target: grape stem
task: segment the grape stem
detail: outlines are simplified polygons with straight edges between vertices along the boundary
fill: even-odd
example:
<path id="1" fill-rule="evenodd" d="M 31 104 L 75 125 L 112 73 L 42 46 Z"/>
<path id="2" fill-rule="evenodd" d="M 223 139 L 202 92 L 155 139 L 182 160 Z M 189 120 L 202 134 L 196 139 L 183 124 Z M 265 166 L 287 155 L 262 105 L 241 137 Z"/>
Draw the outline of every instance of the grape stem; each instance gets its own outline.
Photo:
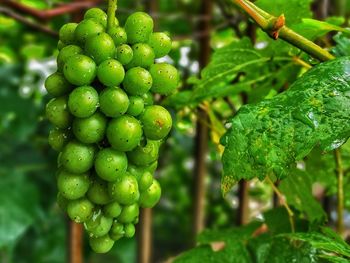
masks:
<path id="1" fill-rule="evenodd" d="M 107 20 L 107 31 L 113 28 L 115 24 L 115 15 L 117 8 L 117 0 L 108 0 Z"/>

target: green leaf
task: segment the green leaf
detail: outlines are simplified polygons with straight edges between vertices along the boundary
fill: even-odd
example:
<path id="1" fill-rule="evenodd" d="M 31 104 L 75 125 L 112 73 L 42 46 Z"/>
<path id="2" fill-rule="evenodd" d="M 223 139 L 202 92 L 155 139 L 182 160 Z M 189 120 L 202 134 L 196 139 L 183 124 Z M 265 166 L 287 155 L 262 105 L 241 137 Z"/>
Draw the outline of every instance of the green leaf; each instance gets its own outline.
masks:
<path id="1" fill-rule="evenodd" d="M 221 141 L 225 148 L 222 159 L 224 172 L 222 180 L 222 189 L 224 194 L 232 187 L 235 182 L 241 179 L 251 179 L 255 177 L 263 180 L 267 174 L 274 173 L 279 179 L 289 175 L 291 166 L 295 166 L 295 162 L 304 158 L 318 143 L 323 151 L 329 151 L 335 149 L 344 144 L 350 135 L 349 117 L 350 113 L 350 61 L 348 56 L 320 64 L 302 76 L 286 91 L 269 100 L 264 100 L 257 104 L 243 106 L 234 118 L 229 122 L 230 128 Z"/>
<path id="2" fill-rule="evenodd" d="M 292 176 L 290 176 L 281 182 L 279 187 L 280 189 L 287 199 L 288 204 L 292 205 L 296 209 L 301 212 L 305 213 L 308 220 L 312 223 L 321 223 L 325 221 L 326 215 L 320 204 L 314 197 L 312 193 L 312 180 L 309 174 L 304 171 L 297 169 L 293 169 Z"/>
<path id="3" fill-rule="evenodd" d="M 332 53 L 336 56 L 338 57 L 345 56 L 350 56 L 350 39 L 347 34 L 342 33 L 338 33 L 338 34 L 333 37 L 335 38 L 333 38 L 336 43 L 336 46 L 332 49 Z"/>

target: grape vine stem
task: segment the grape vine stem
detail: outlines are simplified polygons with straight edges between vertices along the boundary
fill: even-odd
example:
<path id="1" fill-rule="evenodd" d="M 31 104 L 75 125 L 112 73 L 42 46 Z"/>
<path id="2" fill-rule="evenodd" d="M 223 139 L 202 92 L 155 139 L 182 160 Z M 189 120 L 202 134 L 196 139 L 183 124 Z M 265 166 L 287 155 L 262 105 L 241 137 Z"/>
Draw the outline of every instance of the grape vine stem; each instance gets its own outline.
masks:
<path id="1" fill-rule="evenodd" d="M 115 24 L 115 15 L 117 8 L 117 0 L 108 0 L 107 18 L 107 31 L 113 28 Z"/>

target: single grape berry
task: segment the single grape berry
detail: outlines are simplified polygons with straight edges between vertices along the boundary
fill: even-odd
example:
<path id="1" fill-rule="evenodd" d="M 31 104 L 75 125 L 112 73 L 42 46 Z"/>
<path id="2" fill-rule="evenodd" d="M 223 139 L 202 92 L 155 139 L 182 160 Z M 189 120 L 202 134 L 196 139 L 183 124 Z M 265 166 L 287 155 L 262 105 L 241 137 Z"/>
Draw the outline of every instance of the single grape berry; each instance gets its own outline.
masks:
<path id="1" fill-rule="evenodd" d="M 99 64 L 106 60 L 114 57 L 115 51 L 115 46 L 113 40 L 107 33 L 102 32 L 86 40 L 85 49 L 86 54 L 92 58 L 93 58 L 97 65 L 98 64 Z"/>
<path id="2" fill-rule="evenodd" d="M 99 103 L 99 97 L 97 92 L 93 87 L 89 86 L 82 86 L 73 90 L 69 96 L 68 101 L 68 107 L 71 113 L 76 117 L 81 118 L 85 118 L 89 117 L 95 113 Z"/>
<path id="3" fill-rule="evenodd" d="M 97 72 L 97 76 L 100 82 L 106 86 L 111 87 L 119 86 L 121 84 L 124 79 L 125 73 L 124 69 L 122 65 L 119 61 L 113 59 L 109 59 L 104 61 L 98 66 Z"/>
<path id="4" fill-rule="evenodd" d="M 87 195 L 88 199 L 94 203 L 94 204 L 103 205 L 107 204 L 112 201 L 111 200 L 108 193 L 108 186 L 107 182 L 97 177 L 93 177 L 95 178 L 93 179 L 89 189 L 88 190 Z"/>
<path id="5" fill-rule="evenodd" d="M 78 54 L 68 59 L 64 66 L 63 71 L 65 78 L 71 83 L 75 85 L 80 86 L 89 85 L 94 79 L 96 75 L 96 65 L 94 61 L 90 58 L 84 55 Z"/>
<path id="6" fill-rule="evenodd" d="M 148 41 L 148 43 L 153 50 L 156 58 L 160 58 L 163 57 L 169 53 L 172 47 L 172 43 L 170 37 L 166 34 L 162 32 L 154 32 L 156 33 L 152 33 Z"/>
<path id="7" fill-rule="evenodd" d="M 89 220 L 87 220 L 84 224 L 85 228 L 89 233 L 91 235 L 94 237 L 101 237 L 105 235 L 109 232 L 111 228 L 113 223 L 113 219 L 109 217 L 104 216 L 104 215 L 100 213 L 96 216 L 93 215 Z"/>
<path id="8" fill-rule="evenodd" d="M 158 141 L 147 140 L 147 142 L 145 146 L 141 146 L 141 145 L 138 146 L 133 150 L 127 153 L 128 159 L 130 161 L 134 164 L 138 166 L 146 166 L 152 163 L 158 159 L 158 155 L 160 144 L 160 142 Z"/>
<path id="9" fill-rule="evenodd" d="M 113 223 L 113 224 L 109 233 L 109 236 L 115 241 L 116 241 L 123 237 L 125 233 L 124 229 L 124 225 L 120 223 L 116 220 Z"/>
<path id="10" fill-rule="evenodd" d="M 117 181 L 109 183 L 108 187 L 111 198 L 119 203 L 119 204 L 124 205 L 131 205 L 138 201 L 139 199 L 140 194 L 138 188 L 138 184 L 136 178 L 131 175 L 126 174 L 125 176 L 119 177 Z"/>
<path id="11" fill-rule="evenodd" d="M 153 50 L 148 44 L 144 43 L 139 43 L 132 46 L 133 53 L 133 57 L 130 63 L 126 65 L 127 68 L 138 67 L 148 68 L 154 63 L 155 55 Z"/>
<path id="12" fill-rule="evenodd" d="M 151 75 L 147 70 L 142 68 L 143 67 L 135 67 L 130 69 L 126 72 L 126 74 L 123 82 L 123 86 L 127 93 L 131 95 L 142 95 L 151 89 L 152 85 L 152 79 Z"/>
<path id="13" fill-rule="evenodd" d="M 111 250 L 114 244 L 114 240 L 113 240 L 108 236 L 110 235 L 104 235 L 106 236 L 98 237 L 90 237 L 89 242 L 90 246 L 95 253 L 106 253 Z"/>
<path id="14" fill-rule="evenodd" d="M 127 110 L 127 114 L 131 115 L 132 116 L 138 116 L 143 112 L 144 108 L 144 102 L 142 98 L 138 96 L 130 96 L 129 99 L 129 106 Z"/>
<path id="15" fill-rule="evenodd" d="M 104 137 L 107 124 L 107 120 L 105 116 L 101 113 L 97 112 L 92 115 L 92 116 L 85 118 L 76 118 L 74 119 L 72 127 L 73 127 L 73 132 L 75 136 L 80 142 L 88 144 L 91 143 L 97 143 L 101 141 Z"/>
<path id="16" fill-rule="evenodd" d="M 151 75 L 153 80 L 153 84 L 151 90 L 152 92 L 161 94 L 163 95 L 167 95 L 171 93 L 177 88 L 179 81 L 179 74 L 176 68 L 169 64 L 165 63 L 160 63 L 158 64 L 154 64 L 151 66 L 149 71 Z"/>
<path id="17" fill-rule="evenodd" d="M 100 150 L 97 154 L 95 161 L 95 169 L 98 176 L 104 180 L 112 182 L 117 180 L 125 174 L 127 168 L 128 162 L 127 158 L 125 153 L 115 150 L 111 148 L 107 148 Z"/>
<path id="18" fill-rule="evenodd" d="M 172 119 L 170 114 L 164 107 L 157 105 L 153 105 L 151 106 L 147 106 L 144 111 L 140 117 L 141 123 L 142 123 L 144 132 L 146 137 L 151 140 L 160 140 L 166 137 L 169 133 L 171 129 L 172 125 Z"/>
<path id="19" fill-rule="evenodd" d="M 111 87 L 103 90 L 100 95 L 100 108 L 101 110 L 106 116 L 115 118 L 120 116 L 124 114 L 127 110 L 129 106 L 129 99 L 127 95 L 122 89 L 115 87 Z"/>
<path id="20" fill-rule="evenodd" d="M 72 119 L 72 117 L 68 110 L 67 103 L 67 97 L 63 96 L 61 97 L 55 98 L 49 101 L 47 105 L 46 106 L 46 116 L 49 121 L 57 127 L 63 129 L 65 129 L 69 127 L 71 123 Z"/>
<path id="21" fill-rule="evenodd" d="M 52 74 L 45 80 L 45 87 L 48 93 L 53 96 L 56 97 L 62 96 L 65 95 L 71 91 L 72 87 L 72 86 L 64 77 L 62 73 L 56 72 Z"/>
<path id="22" fill-rule="evenodd" d="M 143 12 L 135 12 L 127 18 L 125 25 L 125 30 L 127 34 L 128 38 L 128 43 L 132 44 L 141 43 L 146 43 L 148 40 L 153 30 L 153 19 L 147 14 Z"/>
<path id="23" fill-rule="evenodd" d="M 140 143 L 142 134 L 142 129 L 140 124 L 138 120 L 131 116 L 127 115 L 122 116 L 117 118 L 110 121 L 108 125 L 106 134 L 109 142 L 113 148 L 119 151 L 130 151 L 134 149 Z"/>
<path id="24" fill-rule="evenodd" d="M 55 128 L 51 130 L 50 131 L 48 139 L 49 144 L 53 149 L 57 151 L 61 151 L 63 148 L 68 142 L 69 141 L 71 136 L 69 131 L 68 130 L 64 130 L 57 128 Z"/>
<path id="25" fill-rule="evenodd" d="M 139 202 L 140 206 L 144 208 L 151 208 L 155 206 L 158 202 L 160 198 L 161 194 L 161 188 L 157 180 L 154 179 L 152 185 L 146 190 L 141 192 Z"/>
<path id="26" fill-rule="evenodd" d="M 58 70 L 59 72 L 63 72 L 64 65 L 67 61 L 67 60 L 75 55 L 82 54 L 83 52 L 82 48 L 78 47 L 80 46 L 72 45 L 67 45 L 61 49 L 57 57 L 57 64 Z"/>
<path id="27" fill-rule="evenodd" d="M 142 95 L 141 96 L 142 100 L 143 99 L 145 106 L 149 106 L 154 104 L 154 101 L 153 96 L 151 92 L 147 92 Z"/>
<path id="28" fill-rule="evenodd" d="M 65 170 L 61 170 L 58 175 L 57 180 L 57 186 L 59 191 L 61 192 L 62 196 L 69 200 L 73 200 L 78 199 L 84 197 L 84 196 L 88 190 L 90 185 L 90 181 L 89 176 L 87 173 L 81 174 L 74 174 L 69 172 Z"/>
<path id="29" fill-rule="evenodd" d="M 140 192 L 142 192 L 146 190 L 152 185 L 153 181 L 153 175 L 148 171 L 144 171 L 146 172 L 143 172 L 138 180 L 138 184 Z"/>
<path id="30" fill-rule="evenodd" d="M 75 42 L 75 37 L 74 33 L 76 28 L 78 24 L 76 23 L 67 23 L 60 28 L 59 33 L 59 38 L 63 43 L 67 45 L 76 43 Z"/>
<path id="31" fill-rule="evenodd" d="M 125 235 L 126 238 L 132 238 L 135 234 L 136 229 L 135 228 L 134 224 L 128 223 L 130 224 L 126 224 L 124 227 Z"/>
<path id="32" fill-rule="evenodd" d="M 83 19 L 78 25 L 74 33 L 75 35 L 75 39 L 82 48 L 85 44 L 86 40 L 98 34 L 99 33 L 104 32 L 104 27 L 94 19 Z"/>
<path id="33" fill-rule="evenodd" d="M 135 204 L 124 206 L 122 209 L 122 210 L 121 214 L 117 217 L 118 222 L 123 223 L 132 223 L 139 215 L 139 207 L 137 203 L 133 203 Z"/>
<path id="34" fill-rule="evenodd" d="M 63 167 L 68 171 L 72 173 L 76 173 L 78 174 L 87 172 L 93 166 L 94 156 L 96 151 L 94 146 L 81 143 L 74 141 L 70 141 L 63 149 L 62 154 L 60 158 L 60 162 L 61 162 Z"/>
<path id="35" fill-rule="evenodd" d="M 116 50 L 115 58 L 123 65 L 126 65 L 132 61 L 133 57 L 133 50 L 130 46 L 126 44 L 121 44 L 123 45 L 118 46 Z"/>
<path id="36" fill-rule="evenodd" d="M 122 210 L 122 208 L 118 202 L 114 201 L 110 203 L 105 205 L 103 209 L 103 211 L 105 215 L 110 217 L 115 218 L 119 216 Z"/>
<path id="37" fill-rule="evenodd" d="M 87 10 L 84 15 L 84 19 L 90 19 L 94 20 L 100 24 L 105 27 L 107 26 L 107 15 L 104 11 L 99 8 L 92 8 L 88 10 Z"/>
<path id="38" fill-rule="evenodd" d="M 92 216 L 94 205 L 86 198 L 80 198 L 80 199 L 69 201 L 67 207 L 67 213 L 70 219 L 76 222 L 77 223 L 82 223 L 86 221 Z"/>
<path id="39" fill-rule="evenodd" d="M 116 47 L 120 46 L 118 45 L 126 44 L 127 42 L 127 35 L 125 31 L 122 27 L 113 27 L 109 29 L 108 29 L 107 33 L 110 35 L 113 40 Z"/>

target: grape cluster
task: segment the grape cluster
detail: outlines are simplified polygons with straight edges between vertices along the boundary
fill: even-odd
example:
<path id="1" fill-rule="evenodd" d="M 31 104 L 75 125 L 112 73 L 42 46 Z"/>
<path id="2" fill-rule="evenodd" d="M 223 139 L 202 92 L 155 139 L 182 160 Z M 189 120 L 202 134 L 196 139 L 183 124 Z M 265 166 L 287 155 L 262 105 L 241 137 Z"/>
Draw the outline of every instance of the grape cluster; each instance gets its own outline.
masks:
<path id="1" fill-rule="evenodd" d="M 167 55 L 171 48 L 171 41 L 167 34 L 153 31 L 153 20 L 148 14 L 141 12 L 132 13 L 127 19 L 123 28 L 116 19 L 112 28 L 107 27 L 107 14 L 99 8 L 92 8 L 85 13 L 84 18 L 80 23 L 67 23 L 59 31 L 58 55 L 57 60 L 58 71 L 46 78 L 45 86 L 49 94 L 53 96 L 46 106 L 46 117 L 56 127 L 49 133 L 49 143 L 53 149 L 59 152 L 57 177 L 58 195 L 58 203 L 76 223 L 82 223 L 89 234 L 90 245 L 96 253 L 105 253 L 111 249 L 115 241 L 123 237 L 130 238 L 135 234 L 135 225 L 138 221 L 139 207 L 151 208 L 159 201 L 161 193 L 160 185 L 153 176 L 157 163 L 159 147 L 171 130 L 172 120 L 170 113 L 162 106 L 154 105 L 152 92 L 167 96 L 175 90 L 179 81 L 178 71 L 172 65 L 165 63 L 154 64 L 155 59 Z"/>

